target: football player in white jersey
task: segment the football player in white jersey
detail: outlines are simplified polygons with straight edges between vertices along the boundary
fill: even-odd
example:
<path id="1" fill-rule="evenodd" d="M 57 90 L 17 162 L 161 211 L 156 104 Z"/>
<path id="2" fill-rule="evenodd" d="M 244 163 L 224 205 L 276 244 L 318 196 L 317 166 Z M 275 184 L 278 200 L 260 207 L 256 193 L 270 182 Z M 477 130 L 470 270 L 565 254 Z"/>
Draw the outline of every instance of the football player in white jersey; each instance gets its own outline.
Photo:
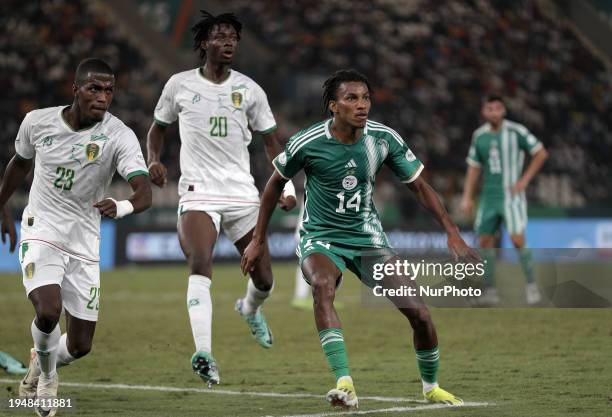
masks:
<path id="1" fill-rule="evenodd" d="M 71 105 L 40 109 L 29 112 L 22 122 L 15 143 L 16 153 L 7 166 L 0 190 L 1 209 L 35 164 L 28 204 L 23 213 L 19 257 L 22 267 L 24 286 L 36 312 L 31 331 L 34 343 L 28 372 L 20 384 L 19 390 L 21 397 L 56 398 L 58 383 L 56 366 L 67 365 L 90 352 L 97 320 L 100 301 L 99 246 L 101 216 L 117 219 L 150 208 L 152 196 L 147 169 L 138 140 L 132 130 L 107 111 L 113 98 L 115 79 L 112 70 L 104 61 L 92 58 L 82 61 L 77 68 L 73 85 L 74 99 Z M 134 194 L 127 200 L 117 201 L 106 195 L 115 170 L 131 185 Z M 56 414 L 56 409 L 45 405 L 35 408 L 39 415 L 50 416 Z M 62 334 L 58 323 L 63 306 L 66 319 L 66 333 Z"/>
<path id="2" fill-rule="evenodd" d="M 212 309 L 210 290 L 212 274 L 212 252 L 221 227 L 241 254 L 251 238 L 258 214 L 259 194 L 250 171 L 248 146 L 252 138 L 252 131 L 262 134 L 269 161 L 282 150 L 276 132 L 276 123 L 265 94 L 261 87 L 248 77 L 230 68 L 239 41 L 242 25 L 232 13 L 214 16 L 202 10 L 202 18 L 194 27 L 194 49 L 199 51 L 203 62 L 201 67 L 172 75 L 166 84 L 154 112 L 154 120 L 147 136 L 148 164 L 151 181 L 161 187 L 166 183 L 166 169 L 160 159 L 166 127 L 178 119 L 181 144 L 178 219 L 177 227 L 181 246 L 187 259 L 190 272 L 187 296 L 187 304 L 196 350 L 191 360 L 194 372 L 210 385 L 219 383 L 218 365 L 211 354 L 211 331 Z M 265 348 L 272 347 L 272 335 L 260 307 L 272 290 L 273 280 L 269 254 L 266 249 L 263 262 L 250 275 L 245 296 L 236 302 L 235 309 L 246 321 L 255 340 Z M 295 206 L 295 192 L 291 184 L 278 202 L 287 211 Z"/>

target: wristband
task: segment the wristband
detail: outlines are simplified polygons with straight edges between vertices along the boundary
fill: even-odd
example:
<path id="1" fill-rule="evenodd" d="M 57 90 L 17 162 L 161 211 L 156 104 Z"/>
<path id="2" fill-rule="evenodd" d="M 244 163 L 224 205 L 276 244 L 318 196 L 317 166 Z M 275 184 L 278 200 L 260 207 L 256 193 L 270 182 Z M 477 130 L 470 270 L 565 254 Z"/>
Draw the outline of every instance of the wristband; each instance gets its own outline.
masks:
<path id="1" fill-rule="evenodd" d="M 125 200 L 117 201 L 112 198 L 108 198 L 111 200 L 116 204 L 116 214 L 115 219 L 120 219 L 134 212 L 134 208 L 132 204 L 129 200 Z"/>
<path id="2" fill-rule="evenodd" d="M 291 196 L 296 197 L 296 193 L 294 185 L 291 180 L 290 180 L 285 183 L 285 185 L 283 191 L 285 198 Z"/>

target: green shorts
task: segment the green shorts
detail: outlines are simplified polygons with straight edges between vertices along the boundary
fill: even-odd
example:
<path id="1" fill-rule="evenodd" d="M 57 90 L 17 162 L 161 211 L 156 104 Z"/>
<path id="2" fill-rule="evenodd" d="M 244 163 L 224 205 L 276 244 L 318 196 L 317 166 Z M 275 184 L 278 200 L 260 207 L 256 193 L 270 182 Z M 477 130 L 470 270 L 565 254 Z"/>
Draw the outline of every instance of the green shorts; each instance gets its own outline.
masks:
<path id="1" fill-rule="evenodd" d="M 366 248 L 354 246 L 340 245 L 331 242 L 318 240 L 315 238 L 312 239 L 305 235 L 300 240 L 296 252 L 301 266 L 305 259 L 309 256 L 315 253 L 320 253 L 326 256 L 335 264 L 342 274 L 347 268 L 351 271 L 366 285 L 371 288 L 377 284 L 367 272 L 368 266 L 374 263 L 383 263 L 396 254 L 392 248 Z M 340 285 L 341 281 L 337 283 Z M 309 284 L 308 280 L 304 277 Z"/>
<path id="2" fill-rule="evenodd" d="M 527 225 L 527 206 L 525 198 L 521 196 L 517 196 L 509 199 L 500 198 L 498 199 L 481 199 L 476 218 L 475 225 L 475 230 L 478 235 L 493 235 L 501 228 L 502 221 L 510 235 L 516 235 L 523 234 Z"/>

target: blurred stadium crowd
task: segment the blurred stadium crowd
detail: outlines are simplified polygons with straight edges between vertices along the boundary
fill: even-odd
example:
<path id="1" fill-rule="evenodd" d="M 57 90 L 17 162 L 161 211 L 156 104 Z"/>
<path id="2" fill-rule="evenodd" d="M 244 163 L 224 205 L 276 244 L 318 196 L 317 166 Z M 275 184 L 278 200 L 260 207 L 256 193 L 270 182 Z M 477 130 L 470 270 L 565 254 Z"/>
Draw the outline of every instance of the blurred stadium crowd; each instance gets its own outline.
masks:
<path id="1" fill-rule="evenodd" d="M 244 72 L 265 86 L 287 74 L 324 77 L 340 67 L 355 67 L 369 76 L 375 89 L 373 118 L 397 129 L 429 168 L 431 180 L 446 198 L 455 198 L 461 193 L 466 155 L 472 131 L 479 126 L 480 99 L 488 92 L 501 92 L 506 98 L 510 118 L 526 125 L 549 148 L 551 157 L 530 191 L 530 198 L 545 204 L 560 204 L 545 178 L 568 182 L 571 196 L 566 205 L 599 204 L 612 199 L 611 187 L 605 179 L 611 177 L 608 151 L 612 145 L 612 78 L 601 61 L 565 25 L 544 15 L 532 1 L 484 0 L 432 2 L 417 0 L 378 0 L 366 2 L 286 0 L 266 1 L 238 0 L 227 3 L 228 9 L 235 12 L 261 44 L 273 51 L 283 51 L 263 73 L 253 73 L 244 67 Z M 140 53 L 103 17 L 90 10 L 83 1 L 56 0 L 45 2 L 4 0 L 0 17 L 0 79 L 4 92 L 2 99 L 2 160 L 5 164 L 13 153 L 12 143 L 22 117 L 33 108 L 70 103 L 72 71 L 81 58 L 94 55 L 107 59 L 118 74 L 116 98 L 111 111 L 133 128 L 144 144 L 153 109 L 165 80 L 153 73 Z M 294 126 L 304 127 L 322 118 L 322 106 L 303 106 L 288 94 L 271 96 L 271 107 Z M 170 175 L 177 179 L 179 174 L 176 157 L 171 157 Z M 261 180 L 270 172 L 257 167 L 255 174 Z M 172 141 L 170 155 L 175 156 L 179 141 Z"/>

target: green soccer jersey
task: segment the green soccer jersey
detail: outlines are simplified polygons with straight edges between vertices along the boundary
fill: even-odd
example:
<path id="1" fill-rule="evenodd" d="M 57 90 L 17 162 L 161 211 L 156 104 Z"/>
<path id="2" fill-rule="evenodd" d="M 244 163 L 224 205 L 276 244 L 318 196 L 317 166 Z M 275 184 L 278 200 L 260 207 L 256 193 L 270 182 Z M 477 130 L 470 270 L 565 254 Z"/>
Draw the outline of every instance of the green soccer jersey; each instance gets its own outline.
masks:
<path id="1" fill-rule="evenodd" d="M 330 118 L 292 136 L 286 146 L 285 150 L 274 159 L 274 166 L 281 176 L 288 179 L 304 169 L 306 177 L 305 190 L 305 205 L 300 234 L 309 238 L 353 248 L 377 248 L 390 247 L 387 238 L 384 233 L 372 198 L 376 175 L 383 164 L 387 164 L 404 183 L 410 183 L 418 177 L 423 168 L 423 164 L 415 156 L 397 132 L 382 124 L 368 120 L 361 139 L 351 145 L 342 143 L 332 136 L 330 130 L 331 120 Z"/>
<path id="2" fill-rule="evenodd" d="M 518 181 L 523 171 L 523 165 L 526 151 L 532 155 L 542 148 L 542 143 L 522 125 L 508 120 L 503 120 L 501 128 L 496 132 L 492 132 L 490 124 L 486 123 L 474 132 L 467 160 L 468 165 L 482 168 L 484 172 L 484 183 L 481 198 L 487 200 L 511 200 L 510 188 Z M 524 192 L 515 197 L 524 199 Z"/>

